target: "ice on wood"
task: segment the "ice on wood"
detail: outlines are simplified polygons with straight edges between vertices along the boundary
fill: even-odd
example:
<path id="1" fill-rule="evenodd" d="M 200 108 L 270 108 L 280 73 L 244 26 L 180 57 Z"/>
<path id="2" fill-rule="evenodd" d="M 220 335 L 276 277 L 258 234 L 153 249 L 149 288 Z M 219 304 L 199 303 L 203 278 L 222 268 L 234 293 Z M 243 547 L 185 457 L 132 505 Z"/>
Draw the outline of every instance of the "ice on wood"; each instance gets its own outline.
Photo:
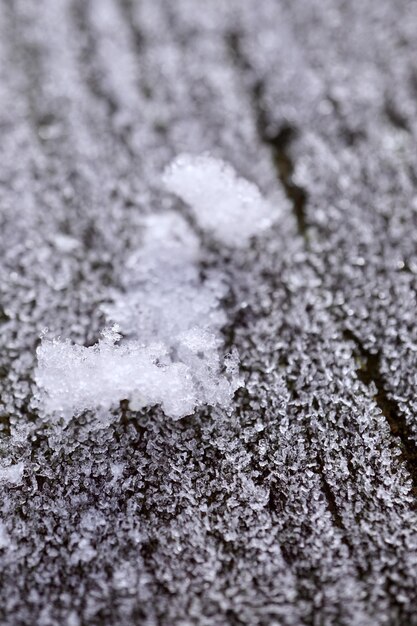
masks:
<path id="1" fill-rule="evenodd" d="M 250 238 L 269 227 L 273 220 L 273 210 L 268 201 L 264 199 L 256 185 L 238 176 L 232 166 L 222 160 L 206 155 L 195 156 L 183 154 L 178 156 L 165 171 L 164 180 L 167 189 L 180 198 L 189 206 L 200 227 L 209 232 L 220 242 L 229 246 L 238 247 L 246 246 Z"/>

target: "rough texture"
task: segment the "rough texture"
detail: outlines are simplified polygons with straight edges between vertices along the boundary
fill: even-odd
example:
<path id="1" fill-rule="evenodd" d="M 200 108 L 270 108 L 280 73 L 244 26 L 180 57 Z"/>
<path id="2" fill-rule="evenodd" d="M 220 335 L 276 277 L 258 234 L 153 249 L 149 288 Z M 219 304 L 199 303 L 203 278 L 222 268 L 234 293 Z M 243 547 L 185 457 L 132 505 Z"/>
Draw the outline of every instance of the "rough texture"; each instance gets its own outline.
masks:
<path id="1" fill-rule="evenodd" d="M 0 3 L 0 389 L 0 573 L 0 623 L 6 625 L 73 626 L 190 625 L 417 625 L 417 324 L 417 176 L 415 154 L 417 127 L 417 4 L 409 0 L 309 0 L 207 0 L 5 0 Z M 36 349 L 42 329 L 88 347 L 97 341 L 113 290 L 123 290 L 126 261 L 141 246 L 143 216 L 171 209 L 187 216 L 187 209 L 161 185 L 161 172 L 177 154 L 207 152 L 230 163 L 239 175 L 257 184 L 266 199 L 281 209 L 273 226 L 249 247 L 230 254 L 196 229 L 202 252 L 201 271 L 216 270 L 227 276 L 231 290 L 223 305 L 227 316 L 225 342 L 239 351 L 246 386 L 237 392 L 231 414 L 208 408 L 174 423 L 158 409 L 134 413 L 125 405 L 99 419 L 91 412 L 64 425 L 39 416 L 32 399 Z"/>

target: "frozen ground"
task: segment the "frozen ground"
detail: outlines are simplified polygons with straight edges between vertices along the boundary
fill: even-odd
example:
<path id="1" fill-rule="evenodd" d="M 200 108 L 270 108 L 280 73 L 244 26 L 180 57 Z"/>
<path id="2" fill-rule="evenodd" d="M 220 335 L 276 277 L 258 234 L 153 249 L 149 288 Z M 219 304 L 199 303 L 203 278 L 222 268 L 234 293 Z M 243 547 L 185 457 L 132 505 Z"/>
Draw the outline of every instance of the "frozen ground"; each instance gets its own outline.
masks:
<path id="1" fill-rule="evenodd" d="M 409 0 L 245 0 L 5 0 L 0 3 L 0 401 L 0 624 L 7 626 L 192 626 L 417 625 L 417 161 L 417 4 Z M 165 406 L 176 394 L 139 395 L 112 404 L 113 390 L 105 385 L 100 410 L 74 393 L 61 416 L 39 400 L 36 348 L 55 345 L 72 353 L 74 343 L 101 359 L 103 379 L 91 378 L 92 386 L 110 380 L 102 353 L 93 348 L 111 317 L 120 323 L 123 347 L 135 340 L 138 324 L 148 340 L 155 335 L 166 351 L 152 357 L 170 367 L 178 361 L 194 375 L 190 404 L 198 411 L 179 420 L 182 408 Z M 246 220 L 235 230 L 224 216 L 215 162 L 205 163 L 209 191 L 191 195 L 161 172 L 180 154 L 208 154 L 225 161 L 249 184 L 250 202 L 276 211 L 268 228 L 250 240 L 251 223 Z M 227 353 L 238 352 L 244 384 L 228 402 L 236 372 Z M 219 195 L 217 223 L 205 200 L 213 191 Z M 61 363 L 56 381 L 78 381 Z M 137 276 L 154 272 L 155 289 Z M 157 223 L 157 235 L 147 239 L 145 225 Z M 200 220 L 192 204 L 201 205 L 205 218 Z M 91 409 L 71 418 L 80 405 Z M 181 373 L 168 384 L 183 384 Z M 235 211 L 234 194 L 226 204 Z M 172 231 L 180 233 L 170 248 Z"/>

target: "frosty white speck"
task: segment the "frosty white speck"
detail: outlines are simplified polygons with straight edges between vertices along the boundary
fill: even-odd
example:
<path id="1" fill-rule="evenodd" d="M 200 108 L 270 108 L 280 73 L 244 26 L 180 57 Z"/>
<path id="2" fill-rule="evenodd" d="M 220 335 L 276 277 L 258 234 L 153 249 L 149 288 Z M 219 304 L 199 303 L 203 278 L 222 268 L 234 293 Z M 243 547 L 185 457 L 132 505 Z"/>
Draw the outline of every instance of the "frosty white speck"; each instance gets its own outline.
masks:
<path id="1" fill-rule="evenodd" d="M 4 483 L 3 482 L 11 484 L 16 485 L 20 484 L 23 476 L 24 468 L 24 462 L 18 462 L 20 463 L 10 465 L 6 467 L 0 467 L 0 483 Z"/>
<path id="2" fill-rule="evenodd" d="M 10 547 L 11 543 L 5 524 L 0 520 L 0 550 Z"/>

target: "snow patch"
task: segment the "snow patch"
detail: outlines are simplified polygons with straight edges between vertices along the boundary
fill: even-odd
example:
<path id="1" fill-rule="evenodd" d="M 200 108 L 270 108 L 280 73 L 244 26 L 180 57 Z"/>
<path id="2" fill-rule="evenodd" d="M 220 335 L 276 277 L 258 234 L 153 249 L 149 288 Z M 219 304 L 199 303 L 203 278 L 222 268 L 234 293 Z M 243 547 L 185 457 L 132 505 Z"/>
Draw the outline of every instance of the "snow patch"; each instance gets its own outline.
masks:
<path id="1" fill-rule="evenodd" d="M 225 371 L 234 376 L 231 382 L 220 370 L 221 362 L 217 349 L 212 339 L 196 331 L 200 341 L 198 346 L 202 354 L 197 354 L 197 346 L 179 345 L 176 357 L 170 354 L 169 346 L 161 342 L 144 346 L 140 341 L 130 340 L 120 344 L 121 335 L 114 328 L 104 332 L 101 341 L 89 348 L 73 344 L 69 341 L 44 340 L 38 349 L 38 365 L 36 379 L 38 386 L 45 391 L 42 396 L 44 410 L 48 413 L 57 413 L 67 419 L 84 410 L 109 410 L 123 400 L 129 400 L 131 409 L 138 410 L 148 406 L 160 405 L 167 416 L 178 419 L 192 413 L 197 407 L 205 404 L 227 406 L 238 385 L 236 374 L 237 357 L 232 357 Z"/>
<path id="2" fill-rule="evenodd" d="M 189 206 L 200 227 L 209 232 L 220 242 L 229 246 L 241 248 L 246 246 L 251 238 L 269 227 L 273 221 L 273 213 L 271 205 L 262 196 L 256 185 L 238 176 L 232 166 L 221 160 L 208 155 L 195 156 L 184 154 L 178 156 L 165 171 L 163 179 L 167 189 L 180 198 Z"/>
<path id="3" fill-rule="evenodd" d="M 43 338 L 37 351 L 38 361 L 35 377 L 39 390 L 37 397 L 47 414 L 59 414 L 66 420 L 85 410 L 108 411 L 126 399 L 134 411 L 159 404 L 167 416 L 177 419 L 193 413 L 195 409 L 206 405 L 227 408 L 240 384 L 237 353 L 224 354 L 221 330 L 227 320 L 221 303 L 228 290 L 224 277 L 217 271 L 200 276 L 200 246 L 198 238 L 181 216 L 173 212 L 150 216 L 144 220 L 143 246 L 128 258 L 122 293 L 113 293 L 113 303 L 103 308 L 112 326 L 104 332 L 96 345 L 89 347 L 75 345 L 68 340 Z M 201 228 L 208 230 L 222 243 L 238 247 L 245 245 L 252 236 L 264 229 L 271 223 L 271 208 L 254 184 L 238 177 L 230 165 L 208 156 L 195 157 L 183 155 L 176 159 L 164 174 L 165 186 L 189 204 Z"/>

